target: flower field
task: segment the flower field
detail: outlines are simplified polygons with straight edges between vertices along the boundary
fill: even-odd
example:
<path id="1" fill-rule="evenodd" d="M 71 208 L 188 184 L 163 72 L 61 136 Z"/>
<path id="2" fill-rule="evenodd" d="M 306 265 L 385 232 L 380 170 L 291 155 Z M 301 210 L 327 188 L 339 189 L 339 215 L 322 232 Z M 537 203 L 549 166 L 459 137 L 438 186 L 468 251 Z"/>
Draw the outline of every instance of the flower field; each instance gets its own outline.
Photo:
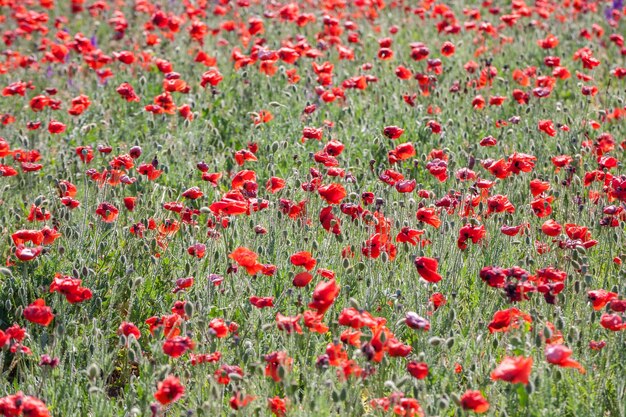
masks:
<path id="1" fill-rule="evenodd" d="M 626 155 L 626 6 L 622 0 L 507 1 L 359 0 L 0 0 L 0 417 L 164 416 L 585 416 L 626 417 L 626 172 L 621 161 Z"/>

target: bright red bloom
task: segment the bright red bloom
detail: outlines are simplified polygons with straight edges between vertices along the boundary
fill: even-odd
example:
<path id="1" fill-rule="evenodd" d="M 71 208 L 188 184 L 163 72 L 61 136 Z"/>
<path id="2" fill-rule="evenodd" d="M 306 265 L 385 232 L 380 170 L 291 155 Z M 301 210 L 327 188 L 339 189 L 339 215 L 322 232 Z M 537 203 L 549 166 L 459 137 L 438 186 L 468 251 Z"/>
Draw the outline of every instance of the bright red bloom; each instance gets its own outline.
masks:
<path id="1" fill-rule="evenodd" d="M 149 178 L 148 179 L 152 181 L 157 179 L 161 175 L 163 171 L 159 170 L 152 164 L 140 164 L 137 170 L 140 174 L 145 175 Z"/>
<path id="2" fill-rule="evenodd" d="M 136 338 L 134 339 L 138 339 L 142 336 L 141 335 L 140 331 L 136 325 L 130 322 L 125 322 L 125 321 L 120 324 L 120 325 L 117 332 L 118 335 L 123 335 L 127 337 L 131 336 L 132 335 Z"/>
<path id="3" fill-rule="evenodd" d="M 139 102 L 140 100 L 139 96 L 137 96 L 133 88 L 129 83 L 125 82 L 124 82 L 116 89 L 117 93 L 124 99 L 129 102 Z"/>
<path id="4" fill-rule="evenodd" d="M 459 236 L 457 240 L 457 245 L 461 250 L 465 250 L 467 247 L 467 241 L 470 240 L 475 244 L 479 243 L 483 240 L 486 235 L 486 230 L 484 225 L 479 226 L 471 224 L 465 224 L 459 231 Z"/>
<path id="5" fill-rule="evenodd" d="M 221 83 L 223 79 L 222 74 L 218 70 L 213 68 L 203 73 L 201 77 L 201 85 L 204 89 L 208 85 L 215 87 Z"/>
<path id="6" fill-rule="evenodd" d="M 340 184 L 334 183 L 329 184 L 318 187 L 318 192 L 323 199 L 329 204 L 338 204 L 346 197 L 347 193 L 343 186 Z"/>
<path id="7" fill-rule="evenodd" d="M 263 265 L 257 262 L 258 256 L 257 254 L 247 248 L 243 247 L 239 247 L 228 256 L 232 259 L 238 264 L 246 269 L 247 273 L 251 275 L 255 275 L 263 269 Z"/>
<path id="8" fill-rule="evenodd" d="M 402 136 L 403 132 L 404 134 L 404 129 L 401 128 L 396 126 L 388 126 L 383 129 L 383 131 L 384 135 L 388 138 L 393 140 L 397 139 Z"/>
<path id="9" fill-rule="evenodd" d="M 178 378 L 172 375 L 168 375 L 163 381 L 159 382 L 157 389 L 154 395 L 154 397 L 157 401 L 163 405 L 166 405 L 177 401 L 184 395 L 185 389 Z"/>
<path id="10" fill-rule="evenodd" d="M 400 243 L 408 243 L 415 246 L 420 242 L 420 238 L 425 232 L 422 230 L 415 229 L 411 229 L 408 227 L 403 227 L 396 237 L 396 241 Z"/>
<path id="11" fill-rule="evenodd" d="M 562 367 L 570 367 L 578 369 L 580 373 L 585 373 L 585 370 L 579 362 L 569 358 L 573 352 L 572 350 L 561 344 L 550 344 L 546 346 L 545 351 L 546 360 L 550 363 Z"/>
<path id="12" fill-rule="evenodd" d="M 541 227 L 542 232 L 547 235 L 553 237 L 557 236 L 561 233 L 562 229 L 562 226 L 552 219 L 550 219 L 543 223 Z"/>
<path id="13" fill-rule="evenodd" d="M 313 258 L 310 252 L 305 251 L 301 251 L 294 254 L 290 256 L 290 262 L 295 266 L 300 266 L 304 267 L 308 272 L 315 268 L 316 262 L 315 258 Z"/>
<path id="14" fill-rule="evenodd" d="M 58 134 L 64 132 L 66 129 L 66 125 L 60 122 L 55 120 L 51 120 L 49 123 L 48 127 L 48 131 L 52 134 Z"/>
<path id="15" fill-rule="evenodd" d="M 22 392 L 18 392 L 15 394 L 0 398 L 0 415 L 7 417 L 17 417 L 21 416 L 26 417 L 50 417 L 50 414 L 44 402 L 35 397 L 29 396 L 25 396 Z"/>
<path id="16" fill-rule="evenodd" d="M 616 293 L 607 291 L 603 289 L 588 291 L 588 299 L 592 304 L 594 310 L 598 311 L 602 309 L 607 304 L 613 300 L 618 298 Z"/>
<path id="17" fill-rule="evenodd" d="M 230 398 L 229 403 L 230 407 L 235 410 L 239 410 L 244 408 L 257 398 L 250 395 L 244 395 L 243 393 L 237 392 Z"/>
<path id="18" fill-rule="evenodd" d="M 264 358 L 266 362 L 265 375 L 271 377 L 275 382 L 279 382 L 283 379 L 279 375 L 279 368 L 282 368 L 284 371 L 288 371 L 291 367 L 293 360 L 292 358 L 288 357 L 286 352 L 281 351 L 277 351 L 266 355 Z"/>
<path id="19" fill-rule="evenodd" d="M 490 405 L 488 401 L 484 397 L 480 391 L 476 391 L 468 390 L 461 397 L 461 407 L 466 410 L 470 410 L 476 413 L 485 413 L 489 409 Z"/>
<path id="20" fill-rule="evenodd" d="M 427 377 L 429 372 L 428 364 L 421 362 L 411 361 L 407 363 L 407 370 L 411 376 L 417 379 L 423 379 Z"/>
<path id="21" fill-rule="evenodd" d="M 190 246 L 189 246 L 187 250 L 188 254 L 199 259 L 203 258 L 206 252 L 206 245 L 200 243 L 196 243 Z"/>
<path id="22" fill-rule="evenodd" d="M 327 281 L 323 281 L 317 284 L 312 296 L 312 300 L 308 307 L 315 310 L 320 314 L 325 314 L 339 294 L 340 288 L 336 283 L 334 278 Z"/>
<path id="23" fill-rule="evenodd" d="M 43 243 L 44 237 L 42 232 L 38 230 L 19 230 L 11 235 L 13 241 L 16 246 L 23 244 L 27 242 L 30 242 L 36 245 L 39 245 Z"/>
<path id="24" fill-rule="evenodd" d="M 188 337 L 176 336 L 175 337 L 169 338 L 165 341 L 162 347 L 163 352 L 169 356 L 175 358 L 179 357 L 189 350 L 193 350 L 195 346 L 194 342 Z"/>
<path id="25" fill-rule="evenodd" d="M 514 307 L 509 309 L 497 311 L 495 312 L 492 320 L 488 326 L 490 333 L 499 332 L 506 332 L 512 329 L 519 327 L 521 323 L 532 323 L 532 317 L 525 313 Z"/>
<path id="26" fill-rule="evenodd" d="M 416 215 L 418 221 L 428 224 L 436 228 L 439 228 L 442 222 L 436 213 L 436 208 L 431 208 L 423 207 L 418 209 Z"/>
<path id="27" fill-rule="evenodd" d="M 16 257 L 21 261 L 25 262 L 33 259 L 40 255 L 44 248 L 43 246 L 27 247 L 21 244 L 17 246 L 15 252 Z"/>
<path id="28" fill-rule="evenodd" d="M 107 223 L 113 223 L 118 216 L 119 211 L 116 207 L 111 204 L 107 202 L 103 202 L 96 209 L 95 213 L 101 216 L 102 220 Z"/>
<path id="29" fill-rule="evenodd" d="M 533 362 L 532 357 L 525 357 L 521 356 L 517 357 L 508 357 L 507 355 L 491 374 L 491 378 L 493 381 L 500 380 L 515 384 L 519 383 L 524 384 L 528 384 Z"/>
<path id="30" fill-rule="evenodd" d="M 288 333 L 292 333 L 294 331 L 299 334 L 303 334 L 300 324 L 298 323 L 302 317 L 300 314 L 296 316 L 291 317 L 287 316 L 284 316 L 280 313 L 276 313 L 276 321 L 278 329 L 285 331 Z"/>
<path id="31" fill-rule="evenodd" d="M 394 149 L 388 152 L 388 159 L 390 164 L 394 164 L 400 161 L 406 160 L 411 158 L 415 156 L 416 152 L 414 147 L 412 143 L 408 142 L 399 145 Z"/>
<path id="32" fill-rule="evenodd" d="M 54 278 L 49 290 L 51 293 L 58 292 L 64 295 L 70 304 L 80 303 L 92 298 L 92 291 L 89 289 L 81 286 L 82 280 L 68 276 L 64 276 L 58 273 L 57 273 Z"/>
<path id="33" fill-rule="evenodd" d="M 301 272 L 295 275 L 293 280 L 292 282 L 295 287 L 304 287 L 308 285 L 311 281 L 313 277 L 310 273 L 305 271 L 306 272 Z"/>
<path id="34" fill-rule="evenodd" d="M 215 332 L 215 336 L 218 338 L 222 338 L 226 337 L 229 331 L 229 329 L 225 322 L 222 318 L 213 318 L 209 323 L 209 328 L 213 330 Z"/>
<path id="35" fill-rule="evenodd" d="M 442 277 L 437 273 L 438 265 L 438 260 L 433 258 L 423 257 L 419 257 L 415 259 L 414 263 L 420 276 L 427 281 L 431 283 L 436 283 L 440 281 Z"/>
<path id="36" fill-rule="evenodd" d="M 252 296 L 249 298 L 249 302 L 256 307 L 259 308 L 273 307 L 274 305 L 274 298 L 272 297 L 264 297 Z"/>
<path id="37" fill-rule="evenodd" d="M 281 178 L 276 177 L 272 177 L 267 181 L 266 185 L 266 189 L 271 193 L 274 194 L 284 188 L 286 184 L 285 180 Z"/>
<path id="38" fill-rule="evenodd" d="M 552 195 L 547 197 L 539 197 L 535 199 L 531 202 L 531 208 L 537 217 L 542 218 L 549 216 L 552 212 L 551 204 L 553 200 Z"/>
<path id="39" fill-rule="evenodd" d="M 286 399 L 277 396 L 273 398 L 268 398 L 268 406 L 271 412 L 277 417 L 281 417 L 285 416 L 286 412 Z"/>
<path id="40" fill-rule="evenodd" d="M 199 187 L 191 187 L 182 193 L 182 196 L 189 199 L 194 200 L 201 198 L 204 194 L 200 189 Z"/>
<path id="41" fill-rule="evenodd" d="M 225 385 L 229 384 L 231 380 L 230 375 L 235 374 L 243 377 L 244 373 L 242 369 L 238 366 L 234 365 L 228 365 L 224 364 L 213 373 L 216 379 L 219 384 Z"/>
<path id="42" fill-rule="evenodd" d="M 29 321 L 43 326 L 47 326 L 51 323 L 54 318 L 51 307 L 46 306 L 44 299 L 38 299 L 24 309 L 23 314 L 24 318 Z"/>
<path id="43" fill-rule="evenodd" d="M 329 327 L 325 325 L 322 321 L 324 316 L 316 311 L 312 310 L 306 310 L 303 314 L 304 325 L 312 332 L 323 334 L 327 333 L 329 331 Z"/>
<path id="44" fill-rule="evenodd" d="M 557 131 L 556 130 L 552 121 L 553 120 L 542 120 L 538 122 L 538 129 L 542 131 L 552 137 L 556 136 Z"/>
<path id="45" fill-rule="evenodd" d="M 438 309 L 447 303 L 447 301 L 445 297 L 442 293 L 436 292 L 437 293 L 433 293 L 429 299 L 433 306 L 433 309 L 436 310 Z"/>
<path id="46" fill-rule="evenodd" d="M 612 331 L 620 331 L 626 329 L 626 324 L 623 320 L 621 316 L 617 314 L 611 314 L 605 313 L 601 315 L 600 323 L 602 327 Z"/>

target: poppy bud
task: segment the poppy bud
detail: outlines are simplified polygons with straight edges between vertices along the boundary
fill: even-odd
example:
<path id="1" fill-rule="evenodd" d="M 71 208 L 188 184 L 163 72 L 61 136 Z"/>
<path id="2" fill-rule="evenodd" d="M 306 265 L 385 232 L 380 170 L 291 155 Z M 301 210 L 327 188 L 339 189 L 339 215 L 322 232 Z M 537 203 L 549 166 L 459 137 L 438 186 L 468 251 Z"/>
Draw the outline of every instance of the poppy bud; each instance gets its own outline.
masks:
<path id="1" fill-rule="evenodd" d="M 448 349 L 451 349 L 454 345 L 454 337 L 451 337 L 446 340 L 446 345 Z"/>
<path id="2" fill-rule="evenodd" d="M 350 307 L 351 307 L 357 310 L 361 310 L 359 302 L 355 299 L 350 297 L 349 302 Z"/>
<path id="3" fill-rule="evenodd" d="M 428 343 L 432 346 L 437 346 L 441 345 L 444 341 L 444 339 L 437 337 L 433 337 L 429 339 L 428 338 Z"/>
<path id="4" fill-rule="evenodd" d="M 400 391 L 394 382 L 390 380 L 388 380 L 384 382 L 384 386 L 387 388 L 389 388 L 393 391 L 398 392 Z"/>
<path id="5" fill-rule="evenodd" d="M 189 317 L 192 317 L 194 312 L 194 304 L 190 302 L 186 302 L 184 306 L 185 315 Z"/>
<path id="6" fill-rule="evenodd" d="M 89 378 L 92 382 L 94 382 L 98 376 L 100 372 L 99 368 L 96 363 L 92 363 L 87 369 L 87 374 Z"/>
<path id="7" fill-rule="evenodd" d="M 133 159 L 137 159 L 141 156 L 142 152 L 142 150 L 140 146 L 134 146 L 130 149 L 129 154 Z"/>

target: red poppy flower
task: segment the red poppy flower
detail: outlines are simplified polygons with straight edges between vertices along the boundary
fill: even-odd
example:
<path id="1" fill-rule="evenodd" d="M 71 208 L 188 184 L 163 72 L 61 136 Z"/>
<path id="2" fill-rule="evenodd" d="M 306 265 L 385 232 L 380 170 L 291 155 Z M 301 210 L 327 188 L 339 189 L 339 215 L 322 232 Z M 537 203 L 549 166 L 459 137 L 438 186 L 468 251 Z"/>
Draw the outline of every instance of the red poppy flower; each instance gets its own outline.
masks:
<path id="1" fill-rule="evenodd" d="M 230 398 L 229 403 L 230 407 L 235 410 L 240 410 L 244 408 L 250 404 L 250 403 L 256 399 L 256 397 L 249 395 L 245 395 L 241 392 L 237 392 Z"/>
<path id="2" fill-rule="evenodd" d="M 524 322 L 528 323 L 532 323 L 532 319 L 530 315 L 524 313 L 516 308 L 515 307 L 505 310 L 495 311 L 492 321 L 491 321 L 488 326 L 490 333 L 499 332 L 506 332 L 511 329 L 519 327 L 520 324 Z"/>
<path id="3" fill-rule="evenodd" d="M 338 204 L 346 197 L 347 193 L 343 186 L 340 184 L 334 183 L 318 187 L 318 192 L 321 197 L 329 204 Z"/>
<path id="4" fill-rule="evenodd" d="M 545 133 L 552 137 L 556 136 L 557 131 L 556 130 L 552 121 L 550 120 L 540 120 L 538 123 L 538 128 Z"/>
<path id="5" fill-rule="evenodd" d="M 308 271 L 312 270 L 316 264 L 316 260 L 312 256 L 310 252 L 305 251 L 301 251 L 294 254 L 290 256 L 290 262 L 295 266 L 302 266 Z"/>
<path id="6" fill-rule="evenodd" d="M 313 277 L 309 272 L 302 272 L 295 275 L 292 284 L 296 287 L 304 287 L 308 285 L 311 281 Z"/>
<path id="7" fill-rule="evenodd" d="M 277 417 L 282 417 L 286 415 L 286 399 L 277 396 L 272 398 L 268 398 L 268 406 L 271 412 Z"/>
<path id="8" fill-rule="evenodd" d="M 168 375 L 163 381 L 159 382 L 157 389 L 153 397 L 164 406 L 177 401 L 184 395 L 185 389 L 178 378 L 172 375 Z"/>
<path id="9" fill-rule="evenodd" d="M 436 283 L 440 281 L 442 277 L 437 273 L 438 265 L 438 260 L 433 258 L 423 257 L 417 257 L 414 262 L 415 265 L 420 276 L 430 283 Z"/>
<path id="10" fill-rule="evenodd" d="M 24 416 L 25 417 L 50 417 L 50 414 L 44 402 L 35 397 L 29 396 L 25 396 L 22 392 L 18 392 L 15 394 L 0 398 L 0 412 L 3 416 L 12 417 Z"/>
<path id="11" fill-rule="evenodd" d="M 238 264 L 246 269 L 247 273 L 251 275 L 254 275 L 259 272 L 263 269 L 263 265 L 257 262 L 258 256 L 257 254 L 247 248 L 243 247 L 239 247 L 228 256 L 232 259 Z"/>
<path id="12" fill-rule="evenodd" d="M 141 333 L 136 325 L 130 322 L 125 322 L 125 321 L 120 324 L 120 325 L 117 332 L 118 335 L 123 335 L 127 337 L 131 335 L 135 337 L 135 339 L 139 339 L 141 337 Z"/>
<path id="13" fill-rule="evenodd" d="M 546 346 L 545 350 L 545 354 L 547 362 L 562 367 L 569 367 L 578 369 L 580 373 L 584 374 L 585 370 L 580 363 L 570 358 L 573 352 L 572 350 L 561 344 L 551 344 Z"/>
<path id="14" fill-rule="evenodd" d="M 58 134 L 64 132 L 66 129 L 66 125 L 60 122 L 55 120 L 51 120 L 49 123 L 48 127 L 48 131 L 52 134 Z"/>
<path id="15" fill-rule="evenodd" d="M 461 405 L 463 409 L 468 410 L 474 411 L 476 413 L 484 413 L 489 410 L 490 404 L 484 397 L 480 391 L 467 390 L 461 397 Z"/>
<path id="16" fill-rule="evenodd" d="M 587 296 L 588 294 L 588 299 L 592 304 L 594 310 L 598 311 L 605 307 L 607 304 L 618 297 L 618 294 L 604 290 L 603 289 L 588 291 Z"/>
<path id="17" fill-rule="evenodd" d="M 21 244 L 17 246 L 15 252 L 16 257 L 21 261 L 25 262 L 33 259 L 40 255 L 43 250 L 43 246 L 27 247 Z"/>
<path id="18" fill-rule="evenodd" d="M 276 322 L 278 330 L 286 331 L 287 333 L 291 333 L 295 331 L 296 333 L 301 334 L 303 333 L 299 322 L 303 315 L 297 314 L 299 315 L 291 317 L 289 316 L 285 316 L 280 313 L 276 313 Z"/>
<path id="19" fill-rule="evenodd" d="M 427 363 L 412 361 L 408 362 L 406 367 L 409 374 L 415 378 L 420 380 L 425 378 L 428 376 L 429 370 Z"/>
<path id="20" fill-rule="evenodd" d="M 213 68 L 203 73 L 201 77 L 201 85 L 204 89 L 208 85 L 215 87 L 221 83 L 224 77 L 222 75 L 217 69 Z"/>
<path id="21" fill-rule="evenodd" d="M 165 341 L 162 347 L 163 352 L 169 356 L 175 358 L 179 357 L 189 350 L 193 350 L 195 346 L 194 342 L 188 337 L 174 336 L 176 337 L 169 338 Z"/>
<path id="22" fill-rule="evenodd" d="M 311 302 L 308 306 L 312 309 L 323 315 L 330 307 L 332 305 L 339 294 L 340 288 L 336 283 L 334 278 L 329 280 L 318 283 L 313 293 Z"/>
<path id="23" fill-rule="evenodd" d="M 111 204 L 107 202 L 102 202 L 97 208 L 95 212 L 100 216 L 104 222 L 109 223 L 114 222 L 117 217 L 118 217 L 119 211 L 116 207 Z"/>
<path id="24" fill-rule="evenodd" d="M 601 317 L 600 322 L 601 326 L 611 331 L 617 331 L 626 330 L 626 324 L 623 320 L 621 316 L 617 314 L 612 314 L 604 313 Z"/>
<path id="25" fill-rule="evenodd" d="M 47 326 L 51 323 L 54 318 L 51 307 L 46 306 L 44 299 L 38 299 L 24 309 L 23 314 L 24 318 L 29 321 L 43 326 Z"/>
<path id="26" fill-rule="evenodd" d="M 416 215 L 417 220 L 424 223 L 428 224 L 436 228 L 439 228 L 442 222 L 439 218 L 436 213 L 436 208 L 431 208 L 423 207 L 418 209 Z"/>
<path id="27" fill-rule="evenodd" d="M 388 126 L 383 129 L 383 134 L 388 138 L 393 140 L 397 139 L 402 136 L 403 132 L 404 134 L 404 129 L 401 128 L 397 126 Z"/>
<path id="28" fill-rule="evenodd" d="M 64 276 L 58 273 L 57 273 L 54 278 L 49 290 L 51 293 L 58 292 L 64 295 L 69 303 L 72 304 L 83 302 L 92 298 L 92 292 L 89 288 L 82 287 L 82 280 L 68 276 Z"/>
<path id="29" fill-rule="evenodd" d="M 250 303 L 257 308 L 262 308 L 273 307 L 274 305 L 274 298 L 272 297 L 264 297 L 252 296 L 248 299 Z"/>
<path id="30" fill-rule="evenodd" d="M 508 357 L 507 355 L 491 374 L 491 378 L 493 381 L 500 380 L 515 384 L 519 383 L 524 384 L 528 384 L 533 362 L 532 357 L 525 357 L 521 356 L 517 357 Z"/>

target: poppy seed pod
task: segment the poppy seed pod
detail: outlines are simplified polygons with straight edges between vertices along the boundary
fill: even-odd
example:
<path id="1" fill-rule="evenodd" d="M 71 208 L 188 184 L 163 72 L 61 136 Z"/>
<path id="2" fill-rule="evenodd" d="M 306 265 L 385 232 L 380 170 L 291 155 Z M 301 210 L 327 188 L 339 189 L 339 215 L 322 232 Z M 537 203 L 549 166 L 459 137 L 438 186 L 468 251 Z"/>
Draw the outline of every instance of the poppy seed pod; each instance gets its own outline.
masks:
<path id="1" fill-rule="evenodd" d="M 88 377 L 92 383 L 95 382 L 96 378 L 98 378 L 99 374 L 100 374 L 100 370 L 97 364 L 93 363 L 87 368 L 87 373 Z"/>
<path id="2" fill-rule="evenodd" d="M 432 346 L 440 346 L 443 342 L 444 344 L 445 340 L 441 338 L 437 337 L 430 337 L 432 338 L 428 339 L 428 343 Z"/>
<path id="3" fill-rule="evenodd" d="M 454 337 L 451 337 L 446 340 L 446 345 L 448 349 L 451 349 L 454 345 L 455 340 Z"/>

